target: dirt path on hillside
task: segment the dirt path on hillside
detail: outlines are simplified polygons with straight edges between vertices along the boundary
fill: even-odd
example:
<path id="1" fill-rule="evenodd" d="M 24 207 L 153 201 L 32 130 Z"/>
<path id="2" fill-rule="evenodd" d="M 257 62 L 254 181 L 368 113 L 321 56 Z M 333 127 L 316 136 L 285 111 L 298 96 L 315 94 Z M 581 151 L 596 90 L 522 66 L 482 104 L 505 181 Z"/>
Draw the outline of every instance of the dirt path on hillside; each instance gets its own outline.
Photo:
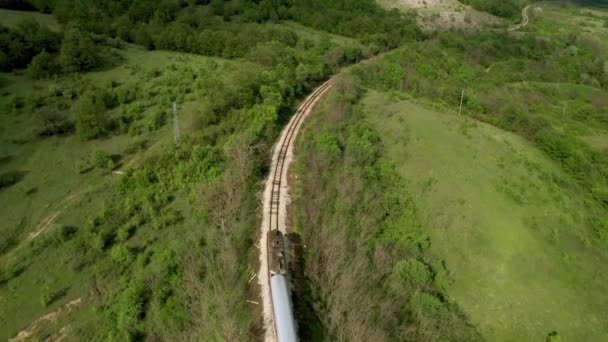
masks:
<path id="1" fill-rule="evenodd" d="M 46 231 L 65 208 L 69 205 L 77 198 L 90 190 L 93 187 L 89 187 L 82 190 L 74 193 L 66 197 L 59 202 L 59 209 L 50 214 L 41 221 L 36 228 L 34 232 L 31 233 L 27 236 L 26 241 L 30 241 L 36 238 Z"/>
<path id="2" fill-rule="evenodd" d="M 535 4 L 532 4 L 527 6 L 522 9 L 522 21 L 521 23 L 516 25 L 509 28 L 508 27 L 508 31 L 512 31 L 517 30 L 525 26 L 529 23 L 529 19 L 528 12 L 529 8 L 530 8 Z"/>
<path id="3" fill-rule="evenodd" d="M 15 337 L 9 339 L 9 342 L 17 342 L 24 341 L 34 335 L 39 326 L 43 321 L 47 321 L 52 323 L 56 321 L 59 317 L 61 315 L 68 313 L 77 307 L 82 303 L 82 298 L 78 298 L 71 301 L 60 307 L 54 311 L 39 318 L 31 323 L 25 328 L 18 333 Z M 64 330 L 62 327 L 62 331 Z"/>

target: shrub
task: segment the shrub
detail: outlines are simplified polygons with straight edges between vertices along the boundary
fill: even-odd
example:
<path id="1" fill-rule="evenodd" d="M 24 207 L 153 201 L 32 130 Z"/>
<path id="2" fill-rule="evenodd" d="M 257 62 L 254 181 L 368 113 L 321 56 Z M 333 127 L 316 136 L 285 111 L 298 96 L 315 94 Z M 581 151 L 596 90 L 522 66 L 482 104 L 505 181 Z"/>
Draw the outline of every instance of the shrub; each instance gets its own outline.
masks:
<path id="1" fill-rule="evenodd" d="M 93 234 L 91 238 L 90 237 L 89 242 L 92 248 L 97 251 L 102 251 L 112 244 L 114 237 L 111 233 L 103 231 L 98 233 Z"/>
<path id="2" fill-rule="evenodd" d="M 62 44 L 59 57 L 59 62 L 64 70 L 70 72 L 80 72 L 89 70 L 95 67 L 98 62 L 98 57 L 96 49 L 92 39 L 88 35 L 88 34 L 75 28 L 71 28 L 66 31 Z"/>
<path id="3" fill-rule="evenodd" d="M 49 287 L 47 286 L 45 286 L 40 295 L 40 301 L 43 307 L 48 307 L 46 306 L 50 305 L 53 300 L 53 295 Z"/>
<path id="4" fill-rule="evenodd" d="M 36 112 L 36 118 L 38 121 L 39 128 L 37 134 L 40 136 L 48 136 L 59 135 L 69 133 L 74 129 L 72 121 L 71 123 L 66 116 L 60 112 L 49 108 L 50 107 L 45 107 Z"/>
<path id="5" fill-rule="evenodd" d="M 52 56 L 46 51 L 44 50 L 34 57 L 30 63 L 27 68 L 28 72 L 33 78 L 40 79 L 49 77 L 57 72 L 57 66 Z"/>
<path id="6" fill-rule="evenodd" d="M 117 340 L 132 340 L 143 332 L 143 327 L 140 323 L 141 316 L 144 310 L 144 293 L 145 289 L 142 283 L 136 280 L 132 280 L 122 287 L 123 288 L 112 308 L 110 318 L 112 325 L 114 331 L 110 331 L 110 335 L 123 335 L 121 336 L 115 336 Z"/>
<path id="7" fill-rule="evenodd" d="M 424 292 L 418 291 L 413 295 L 411 299 L 412 307 L 417 310 L 421 312 L 428 313 L 434 313 L 441 310 L 443 308 L 443 304 L 440 299 L 430 294 Z"/>
<path id="8" fill-rule="evenodd" d="M 121 265 L 128 265 L 129 263 L 133 261 L 133 255 L 131 251 L 126 244 L 120 244 L 115 246 L 111 249 L 111 250 L 110 254 L 112 259 L 117 263 Z"/>
<path id="9" fill-rule="evenodd" d="M 90 140 L 98 137 L 106 132 L 107 122 L 105 115 L 105 109 L 102 102 L 96 99 L 91 94 L 87 94 L 78 100 L 78 101 L 72 108 L 72 115 L 74 119 L 77 133 L 82 140 Z"/>
<path id="10" fill-rule="evenodd" d="M 415 287 L 420 287 L 431 282 L 432 280 L 432 273 L 429 269 L 426 264 L 416 259 L 409 259 L 407 260 L 402 260 L 396 263 L 393 270 L 393 277 L 395 281 L 403 282 Z"/>
<path id="11" fill-rule="evenodd" d="M 57 291 L 53 290 L 48 285 L 43 288 L 43 289 L 40 295 L 40 301 L 43 307 L 47 307 L 54 302 L 60 298 L 64 295 L 65 295 L 66 290 L 65 289 Z"/>
<path id="12" fill-rule="evenodd" d="M 129 238 L 132 234 L 135 228 L 131 225 L 129 224 L 123 226 L 118 229 L 117 234 L 117 238 L 118 240 L 123 242 L 129 239 Z"/>
<path id="13" fill-rule="evenodd" d="M 91 160 L 94 166 L 98 168 L 103 169 L 111 170 L 115 168 L 117 166 L 112 158 L 112 156 L 105 152 L 100 150 L 98 150 L 93 152 L 91 156 Z"/>
<path id="14" fill-rule="evenodd" d="M 146 125 L 146 127 L 149 132 L 154 131 L 162 127 L 166 122 L 167 116 L 165 111 L 161 110 L 157 110 L 152 113 L 152 114 L 148 119 Z"/>

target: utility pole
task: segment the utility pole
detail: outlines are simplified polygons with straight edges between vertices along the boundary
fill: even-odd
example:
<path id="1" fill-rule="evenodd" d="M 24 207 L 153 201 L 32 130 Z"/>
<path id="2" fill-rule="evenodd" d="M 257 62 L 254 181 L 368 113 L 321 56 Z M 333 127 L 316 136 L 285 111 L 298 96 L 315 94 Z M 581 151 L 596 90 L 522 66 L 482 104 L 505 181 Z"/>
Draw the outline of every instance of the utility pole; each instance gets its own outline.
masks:
<path id="1" fill-rule="evenodd" d="M 464 90 L 463 88 L 461 96 L 460 105 L 458 113 L 458 116 L 462 115 L 461 114 L 463 102 L 464 94 Z"/>
<path id="2" fill-rule="evenodd" d="M 178 144 L 180 139 L 180 133 L 178 117 L 177 108 L 176 102 L 173 102 L 173 111 L 174 117 L 173 115 L 174 127 L 174 139 L 176 144 Z"/>

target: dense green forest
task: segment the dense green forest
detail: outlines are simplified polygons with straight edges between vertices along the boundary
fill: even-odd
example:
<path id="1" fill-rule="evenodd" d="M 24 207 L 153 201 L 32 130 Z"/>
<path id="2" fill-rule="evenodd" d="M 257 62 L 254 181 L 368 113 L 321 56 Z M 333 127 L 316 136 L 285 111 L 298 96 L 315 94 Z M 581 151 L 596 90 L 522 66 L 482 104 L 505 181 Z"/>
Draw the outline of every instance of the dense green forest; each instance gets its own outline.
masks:
<path id="1" fill-rule="evenodd" d="M 155 1 L 64 1 L 40 1 L 33 3 L 39 10 L 51 12 L 65 28 L 60 36 L 30 20 L 13 29 L 1 28 L 0 45 L 2 53 L 0 57 L 0 69 L 7 70 L 25 67 L 41 53 L 35 64 L 47 73 L 60 72 L 55 66 L 59 65 L 66 71 L 82 71 L 89 70 L 105 61 L 95 58 L 94 42 L 115 45 L 121 42 L 131 42 L 153 49 L 160 49 L 231 58 L 243 57 L 251 52 L 261 54 L 265 48 L 258 43 L 274 41 L 274 54 L 281 48 L 295 47 L 298 39 L 292 31 L 269 28 L 259 23 L 293 20 L 317 29 L 358 39 L 367 52 L 375 53 L 395 47 L 407 39 L 415 39 L 419 34 L 416 26 L 406 20 L 398 12 L 388 12 L 379 8 L 371 1 L 344 1 L 336 2 L 314 1 L 179 1 L 167 0 L 159 4 Z M 346 62 L 352 62 L 362 55 L 361 47 L 349 47 L 340 57 Z M 59 63 L 53 63 L 44 51 L 51 54 L 59 51 Z"/>

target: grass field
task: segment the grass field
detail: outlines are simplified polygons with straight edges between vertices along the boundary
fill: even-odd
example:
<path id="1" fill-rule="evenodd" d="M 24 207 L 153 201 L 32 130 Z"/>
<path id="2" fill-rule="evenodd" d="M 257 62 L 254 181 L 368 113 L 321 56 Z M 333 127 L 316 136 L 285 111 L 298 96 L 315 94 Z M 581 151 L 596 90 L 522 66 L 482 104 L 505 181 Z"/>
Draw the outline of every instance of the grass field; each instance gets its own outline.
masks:
<path id="1" fill-rule="evenodd" d="M 228 77 L 231 73 L 231 67 L 239 63 L 193 55 L 160 51 L 148 51 L 132 46 L 118 52 L 122 58 L 121 64 L 108 70 L 88 73 L 79 78 L 36 81 L 26 75 L 12 74 L 0 74 L 5 81 L 0 88 L 0 106 L 8 109 L 17 98 L 25 106 L 18 110 L 7 109 L 1 112 L 0 172 L 18 171 L 23 177 L 14 185 L 0 189 L 0 233 L 3 237 L 0 258 L 0 270 L 11 273 L 7 281 L 0 273 L 0 340 L 6 340 L 34 320 L 79 297 L 86 298 L 93 292 L 108 292 L 107 283 L 97 288 L 97 278 L 117 267 L 108 256 L 95 260 L 74 260 L 74 251 L 84 247 L 74 243 L 56 244 L 54 239 L 64 227 L 73 227 L 78 230 L 90 224 L 87 220 L 103 211 L 126 170 L 155 155 L 173 145 L 173 128 L 170 120 L 172 100 L 178 101 L 181 131 L 184 136 L 196 129 L 195 114 L 200 112 L 202 102 L 193 95 L 194 84 L 190 72 L 203 70 L 208 77 Z M 34 133 L 37 127 L 36 110 L 29 105 L 38 98 L 43 98 L 57 89 L 67 90 L 76 85 L 83 88 L 107 84 L 113 82 L 115 91 L 129 88 L 134 90 L 134 100 L 106 113 L 109 117 L 116 117 L 126 111 L 134 116 L 136 129 L 84 142 L 73 134 L 48 137 L 39 137 Z M 165 239 L 159 240 L 156 232 L 147 230 L 134 235 L 128 242 L 132 248 L 148 246 L 154 241 L 153 249 L 160 251 L 173 241 L 180 241 L 176 234 L 183 236 L 195 222 L 189 215 L 185 220 L 174 225 L 170 232 L 165 232 Z M 90 307 L 99 303 L 86 302 L 56 324 L 61 327 L 62 322 L 76 321 L 70 329 L 80 329 L 100 319 L 100 313 Z M 89 166 L 94 151 L 102 151 L 113 156 L 118 165 L 114 172 Z M 186 199 L 186 188 L 169 207 L 187 213 L 190 205 Z M 157 111 L 165 112 L 163 123 L 159 127 L 149 128 L 150 121 Z M 41 303 L 44 295 L 53 297 L 49 306 Z M 43 325 L 38 330 L 39 336 L 46 336 Z M 78 172 L 82 165 L 91 170 Z M 59 330 L 56 325 L 47 332 Z M 69 116 L 70 107 L 63 110 Z M 41 233 L 34 238 L 30 237 L 37 232 Z"/>
<path id="2" fill-rule="evenodd" d="M 608 9 L 599 7 L 592 4 L 587 4 L 586 7 L 580 7 L 562 0 L 561 2 L 544 2 L 537 8 L 530 11 L 531 19 L 531 24 L 521 30 L 525 32 L 531 32 L 542 35 L 546 37 L 555 37 L 566 32 L 570 34 L 584 36 L 588 39 L 595 40 L 605 52 L 608 47 L 608 23 Z"/>
<path id="3" fill-rule="evenodd" d="M 17 25 L 25 19 L 32 18 L 39 22 L 40 24 L 45 25 L 50 29 L 54 31 L 59 31 L 59 25 L 56 20 L 52 15 L 35 12 L 30 12 L 14 10 L 4 9 L 0 8 L 0 23 L 5 26 L 9 27 L 13 27 Z"/>
<path id="4" fill-rule="evenodd" d="M 543 341 L 551 331 L 557 331 L 564 341 L 603 341 L 608 339 L 608 318 L 605 311 L 608 306 L 608 254 L 586 244 L 589 228 L 584 222 L 591 200 L 557 166 L 522 138 L 489 125 L 450 113 L 437 113 L 411 101 L 390 99 L 383 93 L 370 92 L 365 98 L 364 106 L 368 119 L 379 132 L 386 147 L 386 153 L 406 180 L 431 239 L 431 252 L 444 261 L 450 273 L 450 283 L 446 286 L 447 292 L 463 309 L 484 336 L 491 341 Z"/>

